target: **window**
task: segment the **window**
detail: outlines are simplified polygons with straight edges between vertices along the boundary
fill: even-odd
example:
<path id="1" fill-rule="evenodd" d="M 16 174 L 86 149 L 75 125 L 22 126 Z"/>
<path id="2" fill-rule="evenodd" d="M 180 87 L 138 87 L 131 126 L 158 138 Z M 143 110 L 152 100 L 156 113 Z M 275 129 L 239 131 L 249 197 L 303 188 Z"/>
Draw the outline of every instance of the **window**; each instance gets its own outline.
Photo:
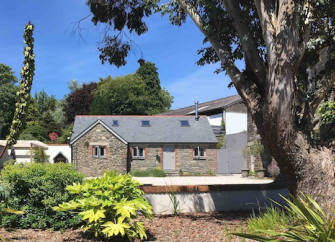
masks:
<path id="1" fill-rule="evenodd" d="M 145 152 L 144 148 L 140 147 L 133 147 L 132 150 L 132 158 L 135 159 L 144 159 L 145 157 Z"/>
<path id="2" fill-rule="evenodd" d="M 189 121 L 187 120 L 182 120 L 180 121 L 181 125 L 182 126 L 190 126 Z"/>
<path id="3" fill-rule="evenodd" d="M 112 126 L 118 126 L 118 120 L 113 120 L 113 122 Z"/>
<path id="4" fill-rule="evenodd" d="M 195 147 L 193 150 L 193 158 L 196 159 L 206 159 L 206 149 L 202 147 Z"/>
<path id="5" fill-rule="evenodd" d="M 106 147 L 104 146 L 95 146 L 93 149 L 93 157 L 98 158 L 105 158 L 106 156 Z"/>
<path id="6" fill-rule="evenodd" d="M 142 120 L 142 126 L 150 126 L 150 124 L 149 120 Z"/>

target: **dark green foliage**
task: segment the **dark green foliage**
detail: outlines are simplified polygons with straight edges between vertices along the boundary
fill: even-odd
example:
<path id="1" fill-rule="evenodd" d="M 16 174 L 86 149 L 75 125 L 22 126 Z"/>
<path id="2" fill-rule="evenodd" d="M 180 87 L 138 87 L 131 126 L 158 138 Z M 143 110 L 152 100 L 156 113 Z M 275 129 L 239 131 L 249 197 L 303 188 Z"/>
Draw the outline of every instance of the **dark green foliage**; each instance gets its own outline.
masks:
<path id="1" fill-rule="evenodd" d="M 47 131 L 47 135 L 50 133 L 56 132 L 55 133 L 60 136 L 61 134 L 61 129 L 59 123 L 56 122 L 50 112 L 51 111 L 47 111 L 42 118 L 40 125 Z M 47 137 L 45 137 L 48 141 L 49 139 L 48 135 Z"/>
<path id="2" fill-rule="evenodd" d="M 0 98 L 1 102 L 0 111 L 0 122 L 2 123 L 1 136 L 0 138 L 3 139 L 8 135 L 11 122 L 15 111 L 16 93 L 18 91 L 18 87 L 14 85 L 18 82 L 17 78 L 12 70 L 12 68 L 4 64 L 0 63 Z"/>
<path id="3" fill-rule="evenodd" d="M 13 84 L 17 83 L 18 79 L 17 78 L 14 74 L 15 72 L 12 71 L 12 68 L 4 64 L 0 63 L 0 87 L 1 87 L 6 84 Z"/>
<path id="4" fill-rule="evenodd" d="M 38 109 L 38 108 L 37 104 L 33 98 L 29 95 L 28 102 L 27 101 L 28 109 L 26 119 L 26 123 L 33 122 L 37 122 L 41 119 L 41 115 Z"/>
<path id="5" fill-rule="evenodd" d="M 96 100 L 92 104 L 90 108 L 90 114 L 106 114 L 127 115 L 134 114 L 132 115 L 149 114 L 147 115 L 163 112 L 169 109 L 172 102 L 172 98 L 168 92 L 159 86 L 155 88 L 159 90 L 159 99 L 156 94 L 152 92 L 140 75 L 136 74 L 129 74 L 122 77 L 117 77 L 114 79 L 110 76 L 104 79 L 101 78 L 95 93 Z M 99 107 L 100 104 L 105 106 L 103 107 Z M 107 106 L 109 110 L 105 110 Z"/>
<path id="6" fill-rule="evenodd" d="M 69 144 L 71 135 L 71 131 L 73 130 L 73 122 L 72 124 L 65 126 L 63 130 L 62 131 L 62 136 L 59 137 L 59 142 L 65 144 Z"/>
<path id="7" fill-rule="evenodd" d="M 79 172 L 75 171 L 74 167 L 70 164 L 65 164 L 61 163 L 55 164 L 43 164 L 33 163 L 31 164 L 7 165 L 2 172 L 2 178 L 5 184 L 9 184 L 12 194 L 6 205 L 8 208 L 25 211 L 25 215 L 18 215 L 14 214 L 8 215 L 4 215 L 2 219 L 2 224 L 6 226 L 22 228 L 39 228 L 43 229 L 48 228 L 60 229 L 78 225 L 80 218 L 76 215 L 68 213 L 52 211 L 52 207 L 64 202 L 69 201 L 75 197 L 66 190 L 66 186 L 75 183 L 81 183 L 84 176 Z"/>
<path id="8" fill-rule="evenodd" d="M 166 177 L 166 172 L 164 170 L 158 169 L 149 169 L 147 170 L 135 170 L 130 172 L 131 175 L 135 177 Z"/>
<path id="9" fill-rule="evenodd" d="M 150 97 L 150 101 L 147 105 L 147 109 L 148 109 L 147 113 L 150 114 L 162 113 L 169 110 L 171 106 L 173 97 L 164 89 L 161 88 L 160 84 L 160 80 L 158 74 L 157 69 L 154 63 L 150 62 L 146 62 L 143 60 L 140 67 L 136 72 L 137 76 L 138 74 L 146 84 L 146 89 Z"/>
<path id="10" fill-rule="evenodd" d="M 39 113 L 42 115 L 49 111 L 53 111 L 55 110 L 57 101 L 54 95 L 48 96 L 48 94 L 42 89 L 39 93 L 35 92 L 35 97 L 34 99 L 37 105 Z"/>
<path id="11" fill-rule="evenodd" d="M 24 140 L 33 140 L 35 139 L 40 141 L 43 142 L 47 141 L 48 133 L 46 129 L 38 123 L 36 122 L 30 122 L 28 123 L 27 124 L 27 128 L 24 130 L 22 132 L 19 137 L 19 139 Z"/>
<path id="12" fill-rule="evenodd" d="M 150 97 L 146 89 L 146 85 L 144 81 L 137 75 L 130 75 L 130 74 L 123 77 L 117 77 L 114 79 L 110 76 L 100 81 L 95 95 L 100 95 L 106 98 L 108 105 L 111 114 L 120 114 L 124 115 L 135 114 L 147 114 L 147 103 L 150 102 Z"/>
<path id="13" fill-rule="evenodd" d="M 103 40 L 103 46 L 98 48 L 101 53 L 99 57 L 102 62 L 103 63 L 107 61 L 111 64 L 113 64 L 118 67 L 122 66 L 126 64 L 126 58 L 131 47 L 131 41 L 122 33 L 128 30 L 131 34 L 134 30 L 137 35 L 141 35 L 148 30 L 146 23 L 141 19 L 145 16 L 149 16 L 152 12 L 151 8 L 155 5 L 155 1 L 129 0 L 124 0 L 121 5 L 116 1 L 103 1 L 89 0 L 85 3 L 90 7 L 91 12 L 93 13 L 92 22 L 96 25 L 99 23 L 104 23 L 108 24 L 112 34 L 113 34 L 112 30 L 116 31 L 114 36 L 106 36 Z"/>
<path id="14" fill-rule="evenodd" d="M 16 92 L 18 91 L 18 87 L 11 83 L 7 83 L 0 86 L 0 98 L 1 102 L 0 111 L 0 122 L 2 123 L 1 134 L 1 139 L 5 139 L 6 137 L 9 133 L 10 126 L 14 115 L 15 110 L 16 96 Z"/>
<path id="15" fill-rule="evenodd" d="M 91 105 L 90 104 L 90 109 L 89 114 L 92 115 L 108 115 L 110 114 L 110 110 L 108 102 L 104 97 L 98 94 L 99 95 L 96 95 Z"/>

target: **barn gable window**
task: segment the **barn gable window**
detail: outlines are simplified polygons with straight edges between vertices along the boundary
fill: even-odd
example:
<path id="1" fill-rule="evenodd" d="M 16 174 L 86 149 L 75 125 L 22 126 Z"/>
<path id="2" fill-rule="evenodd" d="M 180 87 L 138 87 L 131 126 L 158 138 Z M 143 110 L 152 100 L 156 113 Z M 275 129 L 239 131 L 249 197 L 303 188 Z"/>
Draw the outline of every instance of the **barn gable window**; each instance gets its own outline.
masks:
<path id="1" fill-rule="evenodd" d="M 94 146 L 93 149 L 93 157 L 96 158 L 105 158 L 106 156 L 106 146 Z"/>

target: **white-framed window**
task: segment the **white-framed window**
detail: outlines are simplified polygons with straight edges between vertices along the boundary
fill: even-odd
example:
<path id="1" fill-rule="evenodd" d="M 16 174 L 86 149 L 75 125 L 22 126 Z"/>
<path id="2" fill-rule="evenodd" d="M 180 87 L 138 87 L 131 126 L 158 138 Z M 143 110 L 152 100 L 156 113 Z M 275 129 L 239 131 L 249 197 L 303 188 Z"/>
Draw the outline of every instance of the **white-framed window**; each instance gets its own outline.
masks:
<path id="1" fill-rule="evenodd" d="M 93 149 L 93 157 L 98 158 L 105 158 L 106 156 L 106 146 L 94 146 Z"/>
<path id="2" fill-rule="evenodd" d="M 194 147 L 193 150 L 193 158 L 196 159 L 206 159 L 206 149 L 202 147 L 197 146 L 199 147 Z"/>
<path id="3" fill-rule="evenodd" d="M 145 159 L 145 149 L 141 147 L 133 147 L 132 150 L 132 158 L 135 159 Z"/>

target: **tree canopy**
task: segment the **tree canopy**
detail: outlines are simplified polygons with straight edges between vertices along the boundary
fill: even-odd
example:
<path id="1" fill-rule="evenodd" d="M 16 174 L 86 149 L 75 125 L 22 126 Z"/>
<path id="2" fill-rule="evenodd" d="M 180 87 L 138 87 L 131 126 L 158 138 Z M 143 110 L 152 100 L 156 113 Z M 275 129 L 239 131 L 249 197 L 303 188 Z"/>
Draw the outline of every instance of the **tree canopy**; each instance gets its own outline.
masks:
<path id="1" fill-rule="evenodd" d="M 146 114 L 148 111 L 147 104 L 150 103 L 150 96 L 146 88 L 146 84 L 141 78 L 141 77 L 135 74 L 129 74 L 122 77 L 116 77 L 115 79 L 110 76 L 104 79 L 100 79 L 100 82 L 96 92 L 97 96 L 103 97 L 106 102 L 106 106 L 109 107 L 109 113 L 115 115 Z M 100 99 L 96 99 L 97 101 Z"/>
<path id="2" fill-rule="evenodd" d="M 142 59 L 138 61 L 141 63 L 139 69 L 135 73 L 140 76 L 146 85 L 146 90 L 150 98 L 147 104 L 147 114 L 151 114 L 162 113 L 169 110 L 173 102 L 173 98 L 167 90 L 161 88 L 161 85 L 159 77 L 158 70 L 155 65 L 155 64 L 151 62 L 147 62 Z"/>
<path id="3" fill-rule="evenodd" d="M 77 89 L 68 95 L 66 99 L 66 102 L 63 109 L 65 113 L 66 121 L 69 124 L 73 122 L 74 122 L 75 116 L 78 115 L 85 115 L 89 114 L 89 109 L 94 99 L 94 95 L 93 93 L 97 87 L 97 83 L 93 82 L 89 84 L 83 84 L 81 88 Z"/>
<path id="4" fill-rule="evenodd" d="M 18 80 L 16 76 L 13 74 L 16 73 L 12 71 L 12 68 L 2 63 L 0 63 L 0 87 L 5 84 L 16 84 Z"/>
<path id="5" fill-rule="evenodd" d="M 39 113 L 42 114 L 43 114 L 50 110 L 51 111 L 55 111 L 57 101 L 54 95 L 48 96 L 48 94 L 42 89 L 39 93 L 35 92 L 35 98 L 34 98 L 38 108 Z"/>
<path id="6" fill-rule="evenodd" d="M 190 19 L 204 35 L 204 46 L 197 51 L 200 55 L 199 65 L 219 62 L 221 66 L 216 72 L 226 71 L 237 91 L 244 101 L 256 125 L 263 141 L 276 159 L 281 170 L 290 180 L 291 192 L 320 193 L 335 204 L 335 191 L 332 187 L 335 183 L 335 162 L 329 154 L 335 150 L 327 144 L 320 144 L 311 139 L 311 132 L 319 120 L 316 113 L 319 106 L 331 89 L 334 83 L 335 8 L 335 2 L 331 0 L 219 0 L 174 0 L 170 2 L 134 0 L 100 1 L 88 0 L 87 3 L 93 15 L 92 20 L 95 25 L 103 23 L 106 27 L 106 34 L 102 44 L 99 48 L 101 61 L 120 66 L 126 64 L 126 58 L 134 42 L 128 38 L 128 32 L 140 35 L 147 31 L 146 18 L 156 12 L 169 15 L 170 23 L 179 26 Z M 235 64 L 239 60 L 244 61 L 245 67 L 241 69 Z M 318 157 L 325 157 L 321 161 Z"/>
<path id="7" fill-rule="evenodd" d="M 109 76 L 105 79 L 101 78 L 96 91 L 95 92 L 95 97 L 90 108 L 90 114 L 95 114 L 100 115 L 104 114 L 129 115 L 131 114 L 136 115 L 150 115 L 164 112 L 170 109 L 173 97 L 169 93 L 167 90 L 161 88 L 159 79 L 157 69 L 154 63 L 143 61 L 139 69 L 133 74 L 125 75 L 127 76 L 113 78 Z"/>
<path id="8" fill-rule="evenodd" d="M 14 73 L 10 67 L 4 64 L 0 64 L 0 98 L 1 102 L 0 111 L 0 121 L 2 124 L 1 132 L 1 136 L 0 138 L 3 139 L 9 134 L 9 130 L 14 114 L 15 111 L 16 95 L 18 88 L 15 84 L 17 83 L 17 78 L 14 74 Z"/>

